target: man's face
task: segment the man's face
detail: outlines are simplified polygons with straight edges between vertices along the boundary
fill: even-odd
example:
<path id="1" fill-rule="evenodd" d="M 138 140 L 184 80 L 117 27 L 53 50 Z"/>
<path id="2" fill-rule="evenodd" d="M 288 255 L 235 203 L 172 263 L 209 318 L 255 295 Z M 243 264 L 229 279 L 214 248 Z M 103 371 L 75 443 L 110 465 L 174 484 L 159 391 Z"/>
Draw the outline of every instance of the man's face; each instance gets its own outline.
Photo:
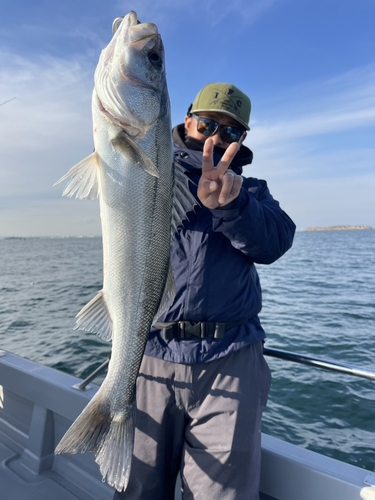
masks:
<path id="1" fill-rule="evenodd" d="M 243 129 L 242 125 L 233 118 L 223 113 L 217 112 L 199 112 L 199 117 L 207 118 L 215 121 L 221 125 L 228 126 L 232 126 L 238 128 Z M 185 116 L 185 125 L 186 135 L 193 138 L 197 139 L 203 142 L 208 138 L 204 135 L 202 133 L 198 132 L 197 128 L 198 120 L 192 116 Z M 219 129 L 215 134 L 211 136 L 215 146 L 217 146 L 226 149 L 230 143 L 224 141 L 221 137 Z M 241 143 L 246 136 L 245 130 L 241 141 Z"/>

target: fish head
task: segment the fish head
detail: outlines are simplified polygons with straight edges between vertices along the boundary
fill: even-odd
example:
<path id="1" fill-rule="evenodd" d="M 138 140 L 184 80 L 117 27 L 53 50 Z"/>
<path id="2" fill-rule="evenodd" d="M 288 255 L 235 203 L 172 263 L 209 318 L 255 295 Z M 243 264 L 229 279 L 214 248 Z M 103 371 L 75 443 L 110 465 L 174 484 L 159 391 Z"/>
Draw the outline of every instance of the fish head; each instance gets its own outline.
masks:
<path id="1" fill-rule="evenodd" d="M 164 48 L 162 40 L 155 24 L 151 23 L 140 23 L 135 12 L 130 12 L 122 21 L 109 44 L 102 52 L 95 73 L 95 91 L 103 111 L 109 119 L 116 123 L 131 136 L 144 135 L 151 126 L 162 116 L 169 115 L 169 100 L 166 81 Z"/>

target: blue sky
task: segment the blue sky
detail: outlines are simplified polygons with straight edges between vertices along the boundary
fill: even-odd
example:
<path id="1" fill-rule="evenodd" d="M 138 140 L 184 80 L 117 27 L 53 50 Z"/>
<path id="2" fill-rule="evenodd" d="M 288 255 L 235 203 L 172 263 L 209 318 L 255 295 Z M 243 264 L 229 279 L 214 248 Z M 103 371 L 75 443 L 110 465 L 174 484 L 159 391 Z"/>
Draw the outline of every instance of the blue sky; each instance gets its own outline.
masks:
<path id="1" fill-rule="evenodd" d="M 245 175 L 266 179 L 272 194 L 295 221 L 299 230 L 312 226 L 355 224 L 375 225 L 375 36 L 373 26 L 375 7 L 373 0 L 195 0 L 73 1 L 55 2 L 44 0 L 2 0 L 0 28 L 0 236 L 36 236 L 99 235 L 100 231 L 98 202 L 61 198 L 62 185 L 51 187 L 70 167 L 92 152 L 91 113 L 91 96 L 94 72 L 100 52 L 110 40 L 112 20 L 135 9 L 141 21 L 156 23 L 164 41 L 173 125 L 181 122 L 189 105 L 202 86 L 213 81 L 231 81 L 249 95 L 252 101 L 251 130 L 245 142 L 254 152 L 254 163 L 245 169 Z"/>

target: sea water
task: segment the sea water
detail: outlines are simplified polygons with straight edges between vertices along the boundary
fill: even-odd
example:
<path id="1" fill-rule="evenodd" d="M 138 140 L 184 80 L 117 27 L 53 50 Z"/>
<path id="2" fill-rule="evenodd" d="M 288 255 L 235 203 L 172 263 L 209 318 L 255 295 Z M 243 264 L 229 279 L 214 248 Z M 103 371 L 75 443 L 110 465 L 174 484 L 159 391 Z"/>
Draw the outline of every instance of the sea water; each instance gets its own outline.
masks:
<path id="1" fill-rule="evenodd" d="M 271 266 L 257 265 L 263 289 L 263 308 L 260 317 L 267 334 L 267 347 L 291 351 L 347 363 L 375 370 L 375 230 L 357 231 L 298 232 L 292 249 Z M 86 377 L 110 355 L 110 345 L 92 334 L 73 330 L 75 315 L 102 287 L 102 253 L 101 238 L 9 238 L 0 240 L 0 348 L 79 377 Z M 272 372 L 273 380 L 268 406 L 263 419 L 263 431 L 281 439 L 370 470 L 375 471 L 375 382 L 278 359 L 266 357 Z"/>

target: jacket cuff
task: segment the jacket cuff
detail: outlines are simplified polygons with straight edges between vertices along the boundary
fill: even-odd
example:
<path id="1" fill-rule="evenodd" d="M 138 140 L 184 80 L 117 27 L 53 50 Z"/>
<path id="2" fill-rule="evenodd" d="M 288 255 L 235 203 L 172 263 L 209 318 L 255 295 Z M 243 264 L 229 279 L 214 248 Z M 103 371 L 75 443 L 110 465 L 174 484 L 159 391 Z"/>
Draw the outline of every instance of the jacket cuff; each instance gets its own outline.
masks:
<path id="1" fill-rule="evenodd" d="M 232 201 L 226 205 L 215 209 L 211 209 L 211 212 L 214 218 L 227 219 L 231 219 L 237 217 L 245 206 L 248 200 L 248 197 L 246 192 L 242 187 L 237 198 Z"/>

